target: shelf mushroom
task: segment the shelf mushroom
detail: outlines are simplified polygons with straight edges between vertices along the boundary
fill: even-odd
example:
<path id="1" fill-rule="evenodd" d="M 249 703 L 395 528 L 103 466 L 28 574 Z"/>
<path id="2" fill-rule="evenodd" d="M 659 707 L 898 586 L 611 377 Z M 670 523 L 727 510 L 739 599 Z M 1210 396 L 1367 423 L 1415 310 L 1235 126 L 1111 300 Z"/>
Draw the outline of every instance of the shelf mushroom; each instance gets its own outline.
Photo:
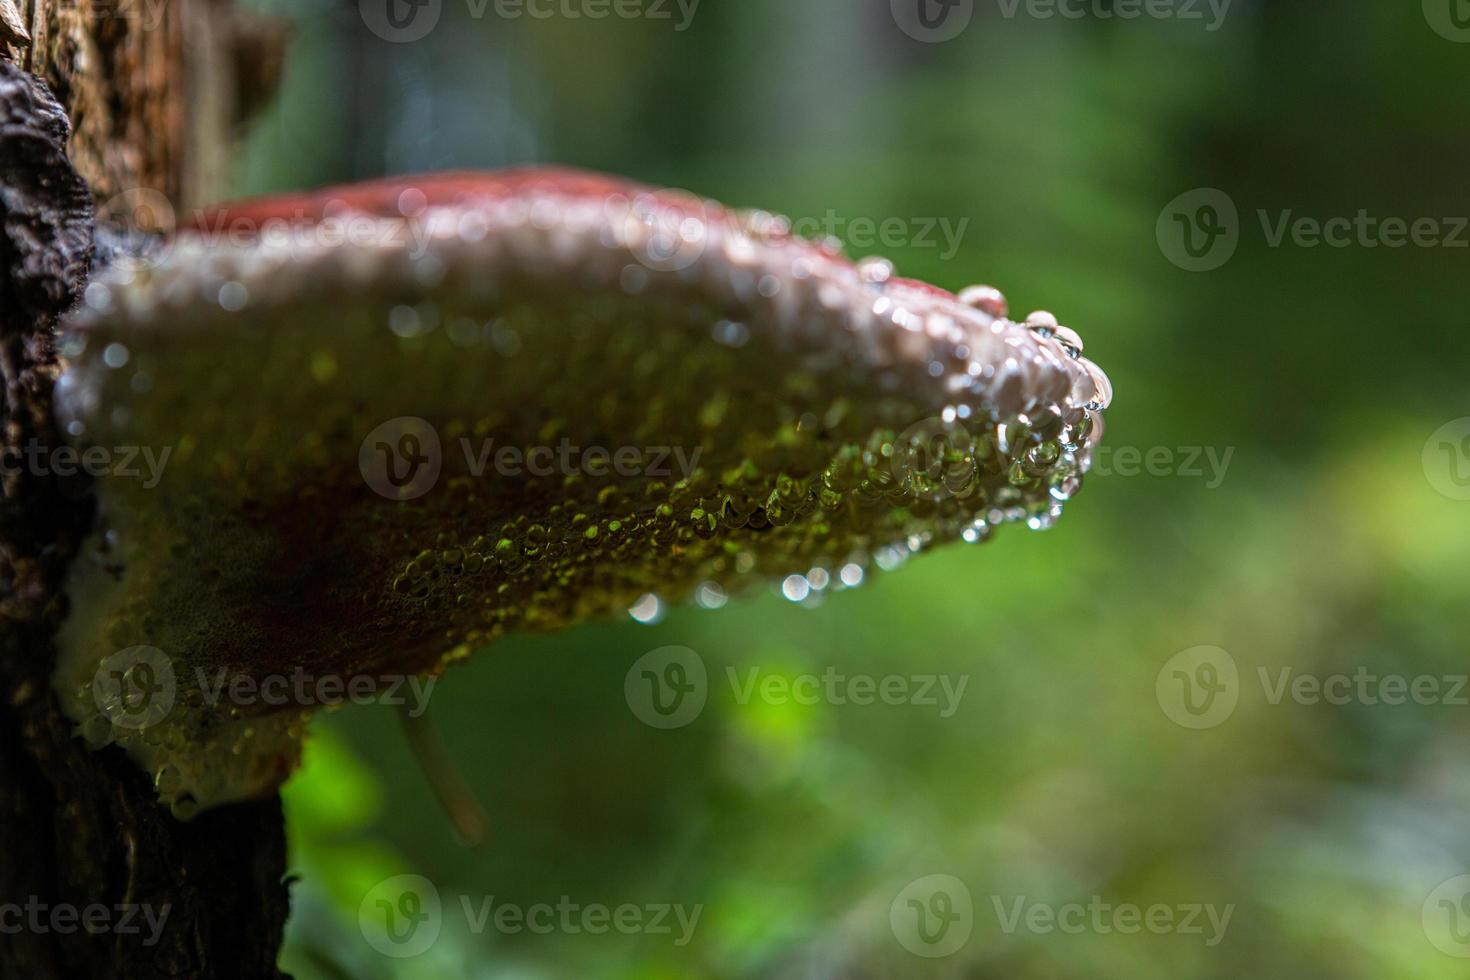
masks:
<path id="1" fill-rule="evenodd" d="M 91 744 L 119 743 L 153 774 L 161 798 L 180 816 L 271 790 L 293 769 L 309 714 L 387 679 L 434 672 L 509 631 L 547 631 L 626 610 L 647 619 L 665 602 L 730 596 L 754 584 L 804 577 L 800 598 L 846 586 L 947 540 L 984 541 L 1003 522 L 1048 527 L 1080 486 L 1112 391 L 1074 333 L 1043 312 L 1012 323 L 1000 292 L 979 286 L 957 295 L 896 276 L 886 260 L 849 261 L 835 244 L 793 237 L 784 219 L 586 173 L 537 169 L 403 179 L 225 206 L 199 216 L 144 258 L 120 261 L 90 285 L 65 337 L 57 405 L 75 448 L 165 461 L 155 468 L 114 466 L 98 477 L 99 526 L 67 584 L 72 606 L 55 683 Z"/>

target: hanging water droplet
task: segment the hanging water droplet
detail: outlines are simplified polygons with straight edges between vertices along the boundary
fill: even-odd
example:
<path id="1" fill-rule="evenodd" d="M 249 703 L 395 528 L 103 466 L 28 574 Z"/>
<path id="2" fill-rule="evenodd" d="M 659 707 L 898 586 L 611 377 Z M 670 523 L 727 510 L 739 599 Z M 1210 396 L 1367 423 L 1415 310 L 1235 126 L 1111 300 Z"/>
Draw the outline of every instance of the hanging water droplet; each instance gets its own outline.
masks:
<path id="1" fill-rule="evenodd" d="M 869 284 L 876 284 L 880 285 L 889 281 L 894 274 L 895 268 L 892 262 L 888 259 L 876 256 L 863 258 L 857 265 L 858 274 L 862 281 Z"/>
<path id="2" fill-rule="evenodd" d="M 647 625 L 655 624 L 663 618 L 664 612 L 664 604 L 658 596 L 651 593 L 647 593 L 642 596 L 628 609 L 628 613 L 635 621 Z"/>
<path id="3" fill-rule="evenodd" d="M 994 287 L 986 285 L 976 285 L 964 289 L 958 296 L 959 302 L 979 310 L 997 319 L 1005 317 L 1008 312 L 1008 304 L 1002 292 Z"/>
<path id="4" fill-rule="evenodd" d="M 711 330 L 713 338 L 716 342 L 724 346 L 735 348 L 743 347 L 749 341 L 749 329 L 744 323 L 723 319 L 715 323 Z"/>
<path id="5" fill-rule="evenodd" d="M 722 608 L 728 601 L 728 595 L 716 582 L 710 581 L 701 584 L 696 590 L 695 596 L 697 604 L 708 610 L 714 610 Z"/>
<path id="6" fill-rule="evenodd" d="M 812 590 L 807 578 L 798 574 L 789 575 L 783 582 L 781 589 L 783 596 L 792 602 L 800 602 L 806 599 Z"/>

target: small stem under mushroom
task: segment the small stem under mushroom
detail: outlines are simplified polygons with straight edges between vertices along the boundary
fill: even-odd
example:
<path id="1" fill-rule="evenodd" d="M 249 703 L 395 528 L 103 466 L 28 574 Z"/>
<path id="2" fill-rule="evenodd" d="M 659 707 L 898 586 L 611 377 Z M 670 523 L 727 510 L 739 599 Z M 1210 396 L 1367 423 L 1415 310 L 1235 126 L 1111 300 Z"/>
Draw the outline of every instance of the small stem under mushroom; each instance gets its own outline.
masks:
<path id="1" fill-rule="evenodd" d="M 488 821 L 484 810 L 445 748 L 426 711 L 413 711 L 406 704 L 399 707 L 398 716 L 408 744 L 420 765 L 431 788 L 450 821 L 460 842 L 466 846 L 476 846 L 484 841 Z"/>

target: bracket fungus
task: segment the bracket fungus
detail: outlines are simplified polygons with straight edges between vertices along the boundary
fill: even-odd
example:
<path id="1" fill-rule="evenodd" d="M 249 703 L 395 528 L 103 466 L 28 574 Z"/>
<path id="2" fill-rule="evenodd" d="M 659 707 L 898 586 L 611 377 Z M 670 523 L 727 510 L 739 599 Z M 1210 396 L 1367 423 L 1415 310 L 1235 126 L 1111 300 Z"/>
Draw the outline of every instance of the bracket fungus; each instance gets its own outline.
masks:
<path id="1" fill-rule="evenodd" d="M 1081 484 L 1111 392 L 1074 333 L 1043 312 L 1013 323 L 997 290 L 977 286 L 958 295 L 898 277 L 883 259 L 849 260 L 835 243 L 795 238 L 784 219 L 590 174 L 540 169 L 404 179 L 233 205 L 201 214 L 143 259 L 121 261 L 92 283 L 64 338 L 58 406 L 78 453 L 152 452 L 160 470 L 112 468 L 98 478 L 99 527 L 67 584 L 72 606 L 55 683 L 91 744 L 119 743 L 149 770 L 176 815 L 269 791 L 293 769 L 309 713 L 361 681 L 434 672 L 510 630 L 546 631 L 627 609 L 646 619 L 659 602 L 724 597 L 757 582 L 786 582 L 789 598 L 855 585 L 872 564 L 884 568 L 941 541 L 983 541 L 1002 522 L 1049 526 Z M 268 699 L 271 678 L 337 679 L 303 692 Z"/>

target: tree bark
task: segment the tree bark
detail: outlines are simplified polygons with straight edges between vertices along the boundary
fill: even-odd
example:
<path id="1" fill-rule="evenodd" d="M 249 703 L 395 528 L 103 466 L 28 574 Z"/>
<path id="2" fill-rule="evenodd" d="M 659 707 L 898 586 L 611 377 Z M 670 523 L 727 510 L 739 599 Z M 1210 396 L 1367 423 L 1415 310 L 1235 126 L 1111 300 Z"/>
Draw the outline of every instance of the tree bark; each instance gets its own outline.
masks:
<path id="1" fill-rule="evenodd" d="M 76 300 L 95 261 L 93 204 L 135 187 L 158 191 L 181 207 L 213 195 L 225 177 L 233 126 L 270 81 L 272 58 L 278 65 L 279 33 L 239 19 L 216 0 L 0 0 L 0 380 L 0 440 L 5 456 L 0 497 L 0 979 L 272 977 L 288 909 L 284 830 L 279 799 L 228 807 L 183 824 L 158 805 L 151 781 L 118 749 L 89 752 L 61 711 L 50 683 L 56 632 L 68 612 L 63 579 L 93 521 L 94 507 L 86 482 L 24 463 L 33 446 L 43 454 L 64 444 L 52 418 L 52 387 L 61 370 L 54 339 L 57 320 Z"/>

